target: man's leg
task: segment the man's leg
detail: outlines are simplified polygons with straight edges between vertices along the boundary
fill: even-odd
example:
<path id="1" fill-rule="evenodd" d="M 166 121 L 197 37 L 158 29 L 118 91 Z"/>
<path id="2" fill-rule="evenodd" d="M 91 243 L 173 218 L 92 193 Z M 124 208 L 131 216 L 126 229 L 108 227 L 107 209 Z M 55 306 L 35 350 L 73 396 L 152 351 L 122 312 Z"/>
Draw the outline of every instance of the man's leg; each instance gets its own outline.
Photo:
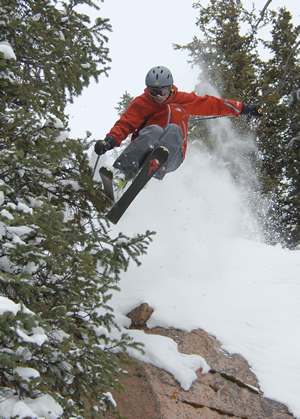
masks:
<path id="1" fill-rule="evenodd" d="M 151 151 L 160 144 L 160 138 L 164 133 L 164 129 L 157 125 L 151 125 L 151 126 L 143 128 L 140 132 L 138 137 L 132 142 L 126 148 L 116 160 L 112 166 L 120 170 L 125 174 L 127 180 L 128 179 L 132 178 L 138 171 L 144 160 Z"/>
<path id="2" fill-rule="evenodd" d="M 163 133 L 159 141 L 159 145 L 166 147 L 169 151 L 169 157 L 165 165 L 161 169 L 154 177 L 162 180 L 165 174 L 176 170 L 180 166 L 183 161 L 183 144 L 184 140 L 181 128 L 175 124 L 169 124 L 163 129 Z"/>

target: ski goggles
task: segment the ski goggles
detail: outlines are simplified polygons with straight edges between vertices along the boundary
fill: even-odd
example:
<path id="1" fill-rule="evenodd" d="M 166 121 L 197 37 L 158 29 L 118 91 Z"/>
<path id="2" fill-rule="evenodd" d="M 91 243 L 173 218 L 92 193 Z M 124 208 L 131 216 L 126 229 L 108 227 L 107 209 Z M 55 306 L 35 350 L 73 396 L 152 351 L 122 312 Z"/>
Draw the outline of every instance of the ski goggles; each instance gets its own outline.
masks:
<path id="1" fill-rule="evenodd" d="M 165 87 L 148 87 L 148 91 L 149 93 L 152 97 L 159 96 L 163 97 L 167 96 L 170 93 L 171 87 L 169 86 Z"/>

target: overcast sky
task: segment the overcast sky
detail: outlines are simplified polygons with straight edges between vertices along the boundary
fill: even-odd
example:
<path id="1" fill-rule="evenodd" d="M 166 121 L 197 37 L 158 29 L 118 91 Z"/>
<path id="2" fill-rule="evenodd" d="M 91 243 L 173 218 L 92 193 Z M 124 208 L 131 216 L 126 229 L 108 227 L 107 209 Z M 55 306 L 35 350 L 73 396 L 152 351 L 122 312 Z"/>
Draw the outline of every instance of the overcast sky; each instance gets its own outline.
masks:
<path id="1" fill-rule="evenodd" d="M 114 109 L 125 91 L 134 97 L 142 93 L 145 86 L 145 75 L 151 67 L 158 65 L 164 65 L 172 71 L 176 85 L 183 91 L 192 91 L 197 83 L 198 69 L 193 70 L 187 62 L 188 58 L 187 52 L 175 51 L 172 45 L 176 43 L 184 45 L 192 41 L 194 35 L 201 37 L 201 34 L 195 23 L 198 15 L 198 10 L 192 8 L 194 0 L 106 0 L 102 3 L 96 1 L 100 6 L 100 12 L 95 12 L 95 17 L 99 16 L 109 18 L 114 32 L 105 34 L 109 37 L 108 47 L 110 51 L 109 55 L 112 60 L 109 77 L 101 76 L 98 84 L 92 83 L 68 110 L 70 117 L 71 136 L 82 138 L 87 130 L 92 132 L 93 138 L 98 139 L 103 138 L 118 118 L 117 111 Z M 295 25 L 300 24 L 298 1 L 292 0 L 273 0 L 269 7 L 276 10 L 284 4 L 293 15 Z M 265 2 L 245 0 L 244 5 L 250 10 L 252 2 L 256 5 L 256 9 L 261 10 Z"/>

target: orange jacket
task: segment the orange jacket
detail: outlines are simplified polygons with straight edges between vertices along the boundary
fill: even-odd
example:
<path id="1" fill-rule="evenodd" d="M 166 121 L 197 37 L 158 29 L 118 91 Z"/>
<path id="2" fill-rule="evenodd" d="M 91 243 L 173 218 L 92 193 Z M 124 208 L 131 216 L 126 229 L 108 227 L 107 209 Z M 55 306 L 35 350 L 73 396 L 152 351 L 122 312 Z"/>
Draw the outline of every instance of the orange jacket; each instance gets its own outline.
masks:
<path id="1" fill-rule="evenodd" d="M 182 130 L 184 138 L 184 156 L 186 152 L 188 127 L 188 120 L 190 115 L 207 116 L 220 116 L 232 114 L 237 117 L 243 109 L 243 103 L 232 100 L 223 99 L 208 95 L 204 96 L 198 96 L 194 93 L 187 93 L 178 91 L 177 87 L 173 85 L 170 97 L 161 105 L 156 103 L 149 94 L 146 87 L 143 94 L 135 98 L 131 103 L 126 111 L 121 116 L 107 135 L 115 137 L 117 147 L 130 134 L 132 134 L 132 142 L 138 135 L 140 130 L 146 126 L 156 124 L 163 128 L 170 123 L 178 124 Z"/>

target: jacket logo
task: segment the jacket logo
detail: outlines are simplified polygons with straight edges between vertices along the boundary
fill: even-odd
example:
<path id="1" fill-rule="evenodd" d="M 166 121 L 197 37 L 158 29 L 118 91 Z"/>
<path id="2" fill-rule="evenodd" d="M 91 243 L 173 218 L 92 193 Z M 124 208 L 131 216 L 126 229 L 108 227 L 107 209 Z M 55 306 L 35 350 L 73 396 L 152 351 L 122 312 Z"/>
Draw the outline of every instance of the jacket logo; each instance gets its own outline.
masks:
<path id="1" fill-rule="evenodd" d="M 148 175 L 149 175 L 153 172 L 151 171 L 156 171 L 160 163 L 158 159 L 152 159 L 151 161 L 150 159 L 149 166 L 149 170 Z"/>
<path id="2" fill-rule="evenodd" d="M 180 111 L 181 113 L 181 108 L 177 108 L 179 107 L 175 108 L 176 111 Z"/>

